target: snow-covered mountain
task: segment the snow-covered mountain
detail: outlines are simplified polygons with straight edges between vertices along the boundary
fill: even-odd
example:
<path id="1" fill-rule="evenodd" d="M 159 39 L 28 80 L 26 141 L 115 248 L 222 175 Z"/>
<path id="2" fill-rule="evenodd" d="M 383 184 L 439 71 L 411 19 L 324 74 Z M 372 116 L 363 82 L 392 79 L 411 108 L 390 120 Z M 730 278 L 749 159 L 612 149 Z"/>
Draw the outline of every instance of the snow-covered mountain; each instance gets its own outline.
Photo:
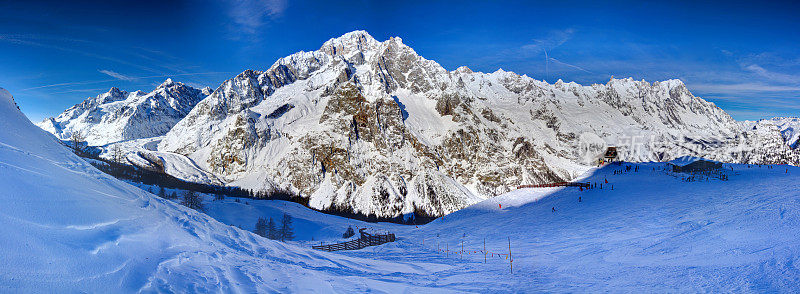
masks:
<path id="1" fill-rule="evenodd" d="M 771 121 L 779 128 L 782 135 L 785 141 L 788 146 L 793 149 L 797 149 L 800 145 L 800 118 L 794 117 L 784 117 L 780 118 L 773 118 Z"/>
<path id="2" fill-rule="evenodd" d="M 139 91 L 129 93 L 112 87 L 107 93 L 101 94 L 94 98 L 88 98 L 80 103 L 68 109 L 55 118 L 48 118 L 36 125 L 53 134 L 60 139 L 65 140 L 71 139 L 73 134 L 77 134 L 90 145 L 97 146 L 125 140 L 154 137 L 165 134 L 201 100 L 211 93 L 211 88 L 196 89 L 185 84 L 168 79 L 150 93 Z"/>
<path id="3" fill-rule="evenodd" d="M 729 180 L 703 179 L 690 183 L 661 163 L 632 164 L 632 171 L 614 166 L 592 169 L 579 180 L 596 183 L 608 180 L 615 188 L 583 190 L 555 188 L 521 189 L 487 200 L 421 227 L 384 223 L 372 224 L 318 213 L 288 202 L 259 200 L 207 200 L 208 213 L 219 220 L 158 197 L 100 172 L 26 119 L 7 92 L 0 88 L 0 249 L 0 293 L 53 292 L 245 292 L 250 293 L 297 292 L 330 293 L 397 292 L 578 292 L 588 290 L 608 292 L 793 292 L 800 284 L 800 231 L 800 212 L 797 208 L 800 167 L 777 168 L 773 166 L 725 165 Z M 392 232 L 399 236 L 396 242 L 354 251 L 324 252 L 309 249 L 319 241 L 275 242 L 236 227 L 252 228 L 257 218 L 288 213 L 296 217 L 295 226 L 304 240 L 338 241 L 344 229 L 351 226 Z"/>
<path id="4" fill-rule="evenodd" d="M 188 292 L 234 292 L 238 293 L 305 292 L 323 293 L 362 292 L 369 289 L 390 289 L 394 291 L 425 292 L 435 290 L 434 286 L 412 284 L 405 276 L 426 277 L 429 271 L 420 269 L 416 262 L 389 262 L 322 252 L 288 243 L 276 242 L 222 223 L 206 215 L 161 198 L 100 172 L 29 121 L 18 109 L 9 93 L 0 87 L 0 202 L 0 276 L 0 293 L 69 292 L 161 293 Z"/>
<path id="5" fill-rule="evenodd" d="M 607 146 L 617 146 L 623 161 L 663 161 L 686 155 L 702 156 L 720 161 L 752 163 L 763 162 L 800 163 L 800 155 L 784 143 L 780 128 L 764 127 L 754 129 L 734 120 L 717 106 L 691 94 L 679 79 L 652 83 L 630 79 L 612 79 L 608 83 L 585 86 L 560 81 L 551 84 L 502 70 L 491 73 L 474 72 L 464 66 L 450 72 L 435 62 L 422 57 L 396 37 L 380 43 L 364 31 L 355 31 L 325 42 L 319 50 L 298 53 L 282 58 L 266 71 L 248 70 L 225 82 L 200 103 L 165 135 L 157 150 L 187 156 L 197 164 L 232 185 L 256 189 L 289 188 L 308 198 L 311 206 L 318 209 L 342 209 L 388 217 L 416 211 L 436 215 L 447 214 L 483 199 L 516 189 L 517 185 L 570 180 L 595 165 Z"/>

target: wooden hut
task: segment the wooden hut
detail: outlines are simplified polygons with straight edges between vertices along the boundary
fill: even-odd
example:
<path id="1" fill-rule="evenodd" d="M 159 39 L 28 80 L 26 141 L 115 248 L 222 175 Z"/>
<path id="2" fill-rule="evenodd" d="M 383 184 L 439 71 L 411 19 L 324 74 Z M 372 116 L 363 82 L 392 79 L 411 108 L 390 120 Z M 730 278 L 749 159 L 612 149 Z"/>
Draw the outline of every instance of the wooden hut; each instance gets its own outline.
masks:
<path id="1" fill-rule="evenodd" d="M 684 172 L 684 173 L 708 171 L 722 169 L 722 163 L 705 159 L 692 157 L 681 157 L 681 158 L 668 162 L 672 167 L 673 172 Z"/>
<path id="2" fill-rule="evenodd" d="M 618 154 L 617 152 L 617 148 L 615 147 L 608 147 L 603 157 L 605 162 L 612 162 L 616 159 Z"/>

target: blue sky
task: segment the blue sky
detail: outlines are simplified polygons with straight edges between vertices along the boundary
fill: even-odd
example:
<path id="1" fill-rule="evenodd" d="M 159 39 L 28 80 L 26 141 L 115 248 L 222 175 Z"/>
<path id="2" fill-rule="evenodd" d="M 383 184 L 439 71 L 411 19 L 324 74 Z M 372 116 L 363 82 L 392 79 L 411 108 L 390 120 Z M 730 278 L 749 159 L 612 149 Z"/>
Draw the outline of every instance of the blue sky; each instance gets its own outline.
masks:
<path id="1" fill-rule="evenodd" d="M 501 68 L 552 82 L 560 79 L 586 84 L 607 82 L 611 76 L 650 80 L 681 78 L 694 94 L 716 103 L 738 120 L 800 115 L 800 5 L 789 2 L 749 2 L 723 1 L 700 4 L 692 2 L 655 3 L 586 1 L 506 2 L 432 1 L 296 1 L 262 0 L 256 1 L 72 1 L 44 2 L 30 1 L 0 2 L 0 86 L 12 92 L 23 110 L 34 122 L 56 114 L 90 96 L 95 96 L 115 86 L 128 91 L 140 90 L 149 91 L 168 77 L 196 86 L 216 86 L 246 69 L 265 69 L 279 58 L 301 50 L 316 50 L 327 39 L 363 28 L 380 41 L 398 35 L 425 58 L 435 60 L 450 71 L 464 64 L 477 71 L 491 72 Z"/>

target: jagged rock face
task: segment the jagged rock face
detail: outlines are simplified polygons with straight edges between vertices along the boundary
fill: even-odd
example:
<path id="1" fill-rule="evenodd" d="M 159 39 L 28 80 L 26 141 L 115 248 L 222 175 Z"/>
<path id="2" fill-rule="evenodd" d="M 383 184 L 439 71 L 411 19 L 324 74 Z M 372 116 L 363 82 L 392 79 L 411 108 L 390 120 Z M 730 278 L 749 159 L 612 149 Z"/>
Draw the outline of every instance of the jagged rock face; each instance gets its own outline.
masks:
<path id="1" fill-rule="evenodd" d="M 201 90 L 168 79 L 149 94 L 139 91 L 129 93 L 112 87 L 108 92 L 86 100 L 70 108 L 55 118 L 48 118 L 37 125 L 64 141 L 70 139 L 75 135 L 83 139 L 90 145 L 98 146 L 125 140 L 154 137 L 164 135 L 200 101 L 212 91 L 208 88 Z"/>
<path id="2" fill-rule="evenodd" d="M 621 159 L 633 161 L 668 160 L 686 155 L 699 155 L 722 161 L 739 162 L 775 160 L 798 164 L 796 157 L 770 157 L 761 141 L 782 138 L 779 128 L 765 128 L 756 135 L 713 104 L 692 95 L 679 80 L 651 83 L 626 79 L 588 86 L 560 82 L 550 84 L 510 72 L 479 73 L 463 67 L 451 72 L 417 54 L 397 37 L 381 43 L 359 30 L 326 42 L 318 51 L 297 53 L 281 59 L 265 72 L 248 70 L 226 82 L 200 103 L 168 133 L 158 147 L 160 151 L 184 154 L 229 183 L 247 188 L 286 187 L 303 195 L 314 208 L 341 208 L 388 218 L 417 210 L 436 215 L 449 213 L 486 198 L 515 189 L 518 185 L 571 180 L 594 165 L 607 146 L 618 146 Z"/>
<path id="3" fill-rule="evenodd" d="M 800 118 L 794 117 L 787 117 L 785 118 L 776 118 L 772 119 L 773 123 L 780 129 L 781 134 L 784 139 L 785 143 L 791 148 L 796 150 L 800 145 Z"/>

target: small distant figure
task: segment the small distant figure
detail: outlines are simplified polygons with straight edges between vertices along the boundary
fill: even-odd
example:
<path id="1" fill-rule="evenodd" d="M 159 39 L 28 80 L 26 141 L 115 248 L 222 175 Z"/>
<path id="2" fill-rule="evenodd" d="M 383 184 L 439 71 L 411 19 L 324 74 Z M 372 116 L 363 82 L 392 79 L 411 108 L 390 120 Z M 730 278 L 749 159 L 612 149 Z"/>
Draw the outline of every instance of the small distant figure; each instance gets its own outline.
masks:
<path id="1" fill-rule="evenodd" d="M 556 212 L 556 210 L 553 206 L 552 208 L 552 212 Z"/>
<path id="2" fill-rule="evenodd" d="M 502 209 L 502 205 L 498 203 L 499 209 Z"/>
<path id="3" fill-rule="evenodd" d="M 578 202 L 582 202 L 582 200 L 580 196 L 579 195 Z"/>
<path id="4" fill-rule="evenodd" d="M 606 180 L 605 178 L 605 183 L 608 184 L 607 178 Z"/>

